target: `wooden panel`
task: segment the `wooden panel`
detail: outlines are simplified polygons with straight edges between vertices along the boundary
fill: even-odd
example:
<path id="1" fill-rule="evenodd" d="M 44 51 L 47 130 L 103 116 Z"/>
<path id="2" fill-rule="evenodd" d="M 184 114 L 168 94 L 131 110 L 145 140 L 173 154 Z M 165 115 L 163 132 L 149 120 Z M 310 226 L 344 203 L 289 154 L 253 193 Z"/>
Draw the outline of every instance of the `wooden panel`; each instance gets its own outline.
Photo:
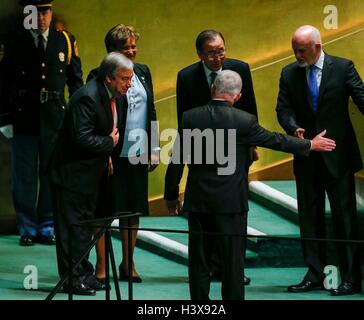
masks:
<path id="1" fill-rule="evenodd" d="M 264 180 L 294 180 L 295 178 L 293 174 L 293 159 L 291 156 L 290 158 L 276 162 L 255 170 L 251 170 L 249 174 L 249 181 Z"/>

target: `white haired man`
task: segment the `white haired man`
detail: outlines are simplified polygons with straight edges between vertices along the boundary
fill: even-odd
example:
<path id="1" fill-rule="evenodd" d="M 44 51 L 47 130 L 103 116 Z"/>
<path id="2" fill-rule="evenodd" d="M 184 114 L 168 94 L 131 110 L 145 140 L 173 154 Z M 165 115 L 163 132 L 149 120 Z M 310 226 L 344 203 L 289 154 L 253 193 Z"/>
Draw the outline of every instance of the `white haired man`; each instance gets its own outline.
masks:
<path id="1" fill-rule="evenodd" d="M 184 147 L 192 143 L 191 153 L 185 151 L 185 159 L 190 159 L 186 190 L 190 201 L 185 201 L 183 209 L 189 212 L 189 229 L 191 233 L 189 237 L 189 280 L 191 300 L 208 300 L 210 283 L 209 263 L 211 252 L 209 243 L 213 242 L 219 244 L 220 261 L 222 261 L 222 299 L 227 300 L 241 300 L 244 294 L 243 272 L 243 256 L 245 241 L 239 236 L 219 236 L 199 233 L 205 232 L 246 235 L 246 218 L 248 210 L 247 170 L 246 165 L 250 160 L 250 146 L 259 146 L 306 156 L 312 151 L 330 151 L 335 148 L 335 141 L 323 137 L 324 132 L 319 134 L 311 141 L 271 132 L 259 126 L 256 117 L 249 113 L 232 107 L 241 98 L 242 80 L 238 73 L 230 70 L 223 70 L 217 76 L 211 88 L 212 99 L 208 104 L 184 112 L 182 120 Z M 214 141 L 206 141 L 205 147 L 198 148 L 198 140 L 186 141 L 190 136 L 191 130 L 203 132 L 211 131 Z M 229 155 L 227 164 L 222 162 L 218 155 Z M 226 172 L 227 167 L 231 167 L 232 162 L 234 169 Z M 223 142 L 217 137 L 224 133 Z M 209 159 L 212 150 L 214 157 Z M 196 158 L 196 153 L 200 153 Z"/>
<path id="2" fill-rule="evenodd" d="M 54 213 L 57 251 L 58 271 L 61 277 L 68 273 L 69 246 L 69 225 L 78 223 L 82 220 L 92 219 L 95 214 L 99 191 L 105 188 L 103 184 L 103 176 L 108 174 L 108 165 L 110 156 L 118 142 L 121 123 L 121 106 L 115 98 L 125 95 L 131 84 L 131 79 L 133 75 L 133 63 L 122 54 L 114 52 L 107 55 L 100 66 L 98 77 L 90 81 L 73 95 L 69 103 L 69 108 L 52 163 L 52 191 L 55 208 Z M 66 284 L 66 292 L 72 284 L 72 293 L 82 295 L 94 295 L 96 290 L 105 290 L 105 285 L 97 280 L 93 273 L 93 267 L 86 257 L 73 274 L 72 280 Z M 74 263 L 82 256 L 92 238 L 92 230 L 85 228 L 73 228 L 72 239 Z"/>

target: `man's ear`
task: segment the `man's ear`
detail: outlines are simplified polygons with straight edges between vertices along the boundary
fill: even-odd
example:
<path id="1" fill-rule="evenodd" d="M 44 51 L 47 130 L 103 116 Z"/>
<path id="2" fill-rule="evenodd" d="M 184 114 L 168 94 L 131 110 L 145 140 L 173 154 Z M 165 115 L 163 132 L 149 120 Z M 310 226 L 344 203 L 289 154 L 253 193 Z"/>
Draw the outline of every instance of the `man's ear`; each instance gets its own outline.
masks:
<path id="1" fill-rule="evenodd" d="M 109 76 L 107 74 L 105 77 L 105 82 L 108 84 L 112 83 L 111 82 L 111 80 Z"/>
<path id="2" fill-rule="evenodd" d="M 234 103 L 235 103 L 241 98 L 242 94 L 243 93 L 240 93 L 236 95 L 234 99 Z"/>
<path id="3" fill-rule="evenodd" d="M 203 61 L 203 53 L 197 50 L 197 54 L 201 61 L 202 59 Z"/>

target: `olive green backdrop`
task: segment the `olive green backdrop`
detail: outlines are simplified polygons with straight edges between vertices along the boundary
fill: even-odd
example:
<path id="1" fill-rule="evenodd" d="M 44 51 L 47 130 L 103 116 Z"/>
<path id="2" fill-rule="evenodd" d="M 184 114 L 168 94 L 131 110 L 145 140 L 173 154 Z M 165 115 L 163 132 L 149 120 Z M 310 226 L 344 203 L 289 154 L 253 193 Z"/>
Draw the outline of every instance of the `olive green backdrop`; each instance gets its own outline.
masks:
<path id="1" fill-rule="evenodd" d="M 275 109 L 280 71 L 284 65 L 294 61 L 290 47 L 291 35 L 296 28 L 304 24 L 313 24 L 321 30 L 324 42 L 333 41 L 324 47 L 328 53 L 345 57 L 354 60 L 360 74 L 364 78 L 364 30 L 364 1 L 360 0 L 317 1 L 313 0 L 300 1 L 296 0 L 279 1 L 275 0 L 227 0 L 223 1 L 211 0 L 207 1 L 147 0 L 103 0 L 55 0 L 53 7 L 58 19 L 64 21 L 68 30 L 75 35 L 83 64 L 84 76 L 99 63 L 105 54 L 103 41 L 105 33 L 115 24 L 122 23 L 135 26 L 141 35 L 138 45 L 137 62 L 149 64 L 153 77 L 156 105 L 161 130 L 169 127 L 176 128 L 175 82 L 178 70 L 197 61 L 194 43 L 197 34 L 204 29 L 213 28 L 222 32 L 225 37 L 228 57 L 245 60 L 251 65 L 260 123 L 268 129 L 282 131 L 276 119 Z M 9 194 L 8 161 L 5 169 L 1 168 L 0 213 L 9 212 Z M 166 166 L 161 164 L 150 176 L 150 196 L 160 195 L 163 191 Z M 335 5 L 338 10 L 338 29 L 328 31 L 324 27 L 324 7 L 328 4 Z M 287 154 L 260 149 L 260 160 L 254 164 L 253 169 L 287 158 Z M 355 106 L 350 109 L 359 141 L 364 139 L 363 117 Z M 0 137 L 1 157 L 8 157 L 6 142 Z M 0 10 L 0 15 L 9 11 L 9 4 L 6 10 Z"/>

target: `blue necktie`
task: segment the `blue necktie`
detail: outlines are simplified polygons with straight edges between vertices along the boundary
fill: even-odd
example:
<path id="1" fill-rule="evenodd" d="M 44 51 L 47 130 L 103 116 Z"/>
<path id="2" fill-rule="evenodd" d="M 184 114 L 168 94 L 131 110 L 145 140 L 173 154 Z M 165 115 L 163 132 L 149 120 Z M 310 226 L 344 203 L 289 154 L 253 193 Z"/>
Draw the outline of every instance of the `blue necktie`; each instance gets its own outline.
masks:
<path id="1" fill-rule="evenodd" d="M 311 65 L 310 67 L 309 76 L 309 80 L 308 84 L 311 98 L 313 111 L 316 113 L 317 111 L 318 106 L 318 102 L 319 90 L 317 82 L 316 73 L 317 68 L 315 65 Z"/>

